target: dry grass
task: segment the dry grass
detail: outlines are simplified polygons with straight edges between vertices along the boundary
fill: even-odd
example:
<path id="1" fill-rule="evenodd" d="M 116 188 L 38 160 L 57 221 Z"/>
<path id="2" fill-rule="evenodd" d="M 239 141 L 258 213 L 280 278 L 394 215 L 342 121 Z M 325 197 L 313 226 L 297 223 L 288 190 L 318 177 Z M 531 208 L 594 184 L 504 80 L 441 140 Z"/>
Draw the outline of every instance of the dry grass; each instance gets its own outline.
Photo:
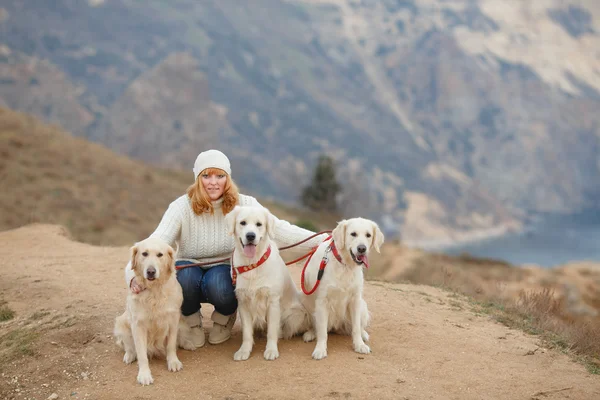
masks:
<path id="1" fill-rule="evenodd" d="M 405 269 L 392 280 L 399 282 L 408 282 L 436 286 L 471 297 L 475 311 L 488 314 L 501 323 L 539 336 L 547 346 L 559 349 L 573 356 L 584 364 L 591 373 L 600 374 L 600 319 L 592 314 L 574 312 L 577 308 L 570 304 L 569 297 L 573 293 L 574 285 L 565 285 L 565 269 L 535 271 L 513 266 L 503 261 L 477 258 L 466 255 L 455 257 L 438 254 L 422 253 L 412 261 L 411 267 Z M 577 271 L 571 271 L 575 275 L 590 277 L 581 288 L 576 288 L 589 295 L 579 297 L 579 301 L 592 309 L 600 312 L 598 305 L 598 295 L 592 297 L 589 293 L 599 294 L 600 290 L 590 290 L 589 284 L 598 287 L 596 280 L 597 272 L 587 272 L 582 274 Z M 532 288 L 527 286 L 532 280 L 540 283 Z M 395 260 L 387 260 L 387 263 L 393 266 Z M 570 292 L 561 288 L 571 286 Z"/>
<path id="2" fill-rule="evenodd" d="M 35 342 L 39 335 L 39 334 L 32 329 L 28 328 L 16 328 L 0 337 L 0 371 L 3 366 L 7 366 L 9 362 L 23 356 L 31 356 L 35 354 L 34 347 Z"/>
<path id="3" fill-rule="evenodd" d="M 483 302 L 475 302 L 476 310 L 492 315 L 495 320 L 506 325 L 540 337 L 547 347 L 558 349 L 574 357 L 585 365 L 589 372 L 595 374 L 600 374 L 600 321 L 596 319 L 574 317 L 568 310 L 563 299 L 557 298 L 551 290 L 544 289 L 540 291 L 521 292 L 518 298 L 513 300 L 501 299 L 493 299 Z"/>
<path id="4" fill-rule="evenodd" d="M 171 201 L 183 194 L 190 183 L 191 174 L 187 171 L 162 170 L 117 154 L 104 147 L 70 135 L 53 126 L 47 125 L 28 115 L 0 108 L 0 186 L 10 189 L 0 191 L 0 230 L 12 229 L 34 222 L 60 224 L 67 228 L 75 240 L 101 245 L 128 245 L 147 236 L 154 230 Z M 331 226 L 331 217 L 296 210 L 267 203 L 273 213 L 293 223 L 299 219 L 311 222 L 321 229 Z"/>
<path id="5" fill-rule="evenodd" d="M 14 318 L 15 314 L 13 310 L 9 308 L 5 301 L 1 300 L 0 301 L 0 322 L 2 322 L 10 320 Z"/>
<path id="6" fill-rule="evenodd" d="M 465 255 L 455 257 L 438 254 L 425 253 L 420 257 L 414 260 L 413 266 L 401 275 L 401 280 L 405 280 L 410 282 L 438 286 L 457 291 L 480 300 L 500 293 L 503 289 L 501 282 L 512 281 L 519 281 L 524 279 L 530 274 L 527 270 L 516 268 L 505 262 L 497 260 L 475 258 Z"/>

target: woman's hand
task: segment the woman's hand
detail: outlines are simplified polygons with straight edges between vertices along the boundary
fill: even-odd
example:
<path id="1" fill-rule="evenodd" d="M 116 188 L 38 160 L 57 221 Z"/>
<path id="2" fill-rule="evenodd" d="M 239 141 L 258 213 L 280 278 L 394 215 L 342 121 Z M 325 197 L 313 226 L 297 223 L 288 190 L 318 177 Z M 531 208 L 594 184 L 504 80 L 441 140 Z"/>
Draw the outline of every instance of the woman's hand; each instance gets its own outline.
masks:
<path id="1" fill-rule="evenodd" d="M 138 294 L 142 291 L 146 289 L 145 288 L 138 284 L 135 277 L 131 280 L 130 285 L 130 289 L 134 294 Z"/>

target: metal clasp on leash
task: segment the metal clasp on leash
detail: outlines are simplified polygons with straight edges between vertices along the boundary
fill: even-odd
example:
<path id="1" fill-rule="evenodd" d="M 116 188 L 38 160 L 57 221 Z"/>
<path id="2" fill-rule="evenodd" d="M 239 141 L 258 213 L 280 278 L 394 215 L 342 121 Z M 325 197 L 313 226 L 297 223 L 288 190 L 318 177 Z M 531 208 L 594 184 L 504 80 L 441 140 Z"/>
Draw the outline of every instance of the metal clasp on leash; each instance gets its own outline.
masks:
<path id="1" fill-rule="evenodd" d="M 329 259 L 328 255 L 331 251 L 331 246 L 327 246 L 327 248 L 325 250 L 322 260 L 326 263 L 327 263 Z"/>
<path id="2" fill-rule="evenodd" d="M 318 271 L 317 280 L 319 281 L 321 280 L 324 273 L 324 269 L 327 264 L 329 260 L 329 256 L 328 255 L 331 251 L 331 246 L 327 246 L 324 253 L 321 264 Z"/>

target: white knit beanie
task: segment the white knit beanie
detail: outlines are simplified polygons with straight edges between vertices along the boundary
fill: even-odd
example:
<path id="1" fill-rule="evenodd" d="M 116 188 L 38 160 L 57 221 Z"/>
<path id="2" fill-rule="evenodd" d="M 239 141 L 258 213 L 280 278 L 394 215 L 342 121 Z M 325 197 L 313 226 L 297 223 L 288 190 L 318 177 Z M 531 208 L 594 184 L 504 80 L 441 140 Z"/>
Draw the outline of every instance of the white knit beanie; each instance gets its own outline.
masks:
<path id="1" fill-rule="evenodd" d="M 231 177 L 231 171 L 230 162 L 226 155 L 220 151 L 212 149 L 200 153 L 197 157 L 193 167 L 194 176 L 195 180 L 201 172 L 205 169 L 210 168 L 216 168 L 220 169 L 224 171 Z"/>

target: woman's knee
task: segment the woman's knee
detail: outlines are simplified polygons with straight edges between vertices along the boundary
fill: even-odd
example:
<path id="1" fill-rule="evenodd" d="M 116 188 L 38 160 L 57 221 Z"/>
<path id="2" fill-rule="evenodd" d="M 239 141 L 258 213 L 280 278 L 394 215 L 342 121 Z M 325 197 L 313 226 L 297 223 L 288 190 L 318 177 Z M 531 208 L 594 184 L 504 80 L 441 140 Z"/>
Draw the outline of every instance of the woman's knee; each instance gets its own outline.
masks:
<path id="1" fill-rule="evenodd" d="M 192 296 L 200 296 L 201 290 L 201 283 L 203 275 L 203 271 L 198 267 L 190 267 L 177 270 L 176 275 L 178 281 L 182 288 L 184 298 Z M 176 266 L 186 265 L 186 262 L 177 261 Z"/>
<path id="2" fill-rule="evenodd" d="M 232 284 L 229 266 L 215 266 L 206 272 L 203 282 L 203 289 L 208 301 L 215 306 L 215 310 L 224 315 L 229 315 L 234 313 L 237 308 L 237 300 L 234 288 Z"/>

